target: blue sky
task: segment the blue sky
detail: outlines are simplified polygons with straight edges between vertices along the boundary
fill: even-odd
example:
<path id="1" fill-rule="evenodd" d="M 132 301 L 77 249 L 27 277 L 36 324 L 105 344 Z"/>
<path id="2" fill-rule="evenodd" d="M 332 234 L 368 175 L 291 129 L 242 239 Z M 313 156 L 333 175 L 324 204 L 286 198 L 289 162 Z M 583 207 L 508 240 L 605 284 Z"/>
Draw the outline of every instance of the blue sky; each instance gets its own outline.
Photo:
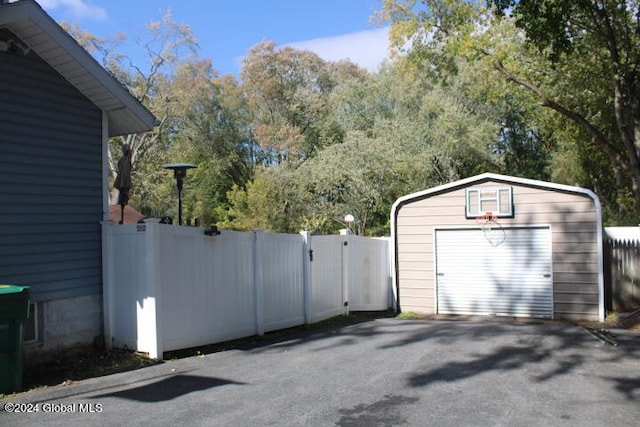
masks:
<path id="1" fill-rule="evenodd" d="M 80 28 L 102 38 L 114 38 L 117 33 L 125 33 L 129 39 L 144 38 L 146 24 L 160 20 L 169 9 L 174 22 L 190 25 L 199 41 L 200 56 L 211 58 L 214 66 L 221 74 L 238 73 L 241 61 L 248 49 L 263 40 L 273 40 L 280 46 L 290 45 L 296 48 L 312 50 L 325 59 L 334 61 L 347 58 L 374 72 L 380 63 L 387 55 L 387 28 L 379 28 L 371 24 L 371 16 L 380 6 L 381 0 L 44 0 L 37 0 L 44 10 L 56 20 L 77 23 Z M 135 57 L 139 48 L 129 48 L 135 50 L 125 52 Z"/>

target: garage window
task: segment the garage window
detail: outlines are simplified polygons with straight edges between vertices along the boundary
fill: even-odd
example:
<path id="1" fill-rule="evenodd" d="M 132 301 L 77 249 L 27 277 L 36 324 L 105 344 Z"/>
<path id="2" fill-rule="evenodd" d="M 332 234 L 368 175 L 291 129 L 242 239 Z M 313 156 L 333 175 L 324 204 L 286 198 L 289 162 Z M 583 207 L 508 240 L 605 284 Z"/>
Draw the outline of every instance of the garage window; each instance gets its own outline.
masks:
<path id="1" fill-rule="evenodd" d="M 466 190 L 466 214 L 467 218 L 475 218 L 484 215 L 489 212 L 498 217 L 513 217 L 512 187 L 478 187 L 472 188 Z"/>

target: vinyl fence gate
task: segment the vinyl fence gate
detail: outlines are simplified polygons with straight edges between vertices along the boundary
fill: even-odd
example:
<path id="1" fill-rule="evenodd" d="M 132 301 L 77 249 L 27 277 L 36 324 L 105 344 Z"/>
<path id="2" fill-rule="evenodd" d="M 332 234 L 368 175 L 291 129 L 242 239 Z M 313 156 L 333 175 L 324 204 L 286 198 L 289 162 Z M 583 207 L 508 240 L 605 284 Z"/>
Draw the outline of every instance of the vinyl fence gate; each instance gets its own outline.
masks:
<path id="1" fill-rule="evenodd" d="M 108 222 L 103 225 L 104 305 L 106 345 L 148 353 L 151 358 L 162 358 L 163 352 L 221 342 L 322 320 L 351 311 L 373 311 L 386 310 L 392 306 L 391 275 L 388 239 L 375 239 L 349 235 L 313 236 L 304 231 L 298 235 L 264 233 L 259 230 L 248 232 L 223 231 L 218 236 L 206 236 L 201 228 L 152 223 L 129 225 L 119 225 Z"/>

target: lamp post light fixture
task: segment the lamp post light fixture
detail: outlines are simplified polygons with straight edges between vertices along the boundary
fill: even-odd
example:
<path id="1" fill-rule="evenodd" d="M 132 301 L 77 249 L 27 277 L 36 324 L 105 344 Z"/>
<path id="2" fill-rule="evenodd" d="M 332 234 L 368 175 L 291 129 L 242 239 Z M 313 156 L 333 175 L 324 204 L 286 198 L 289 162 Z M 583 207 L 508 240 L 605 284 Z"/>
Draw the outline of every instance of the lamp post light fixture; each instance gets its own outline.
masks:
<path id="1" fill-rule="evenodd" d="M 187 169 L 193 169 L 198 167 L 195 164 L 177 163 L 175 164 L 170 164 L 163 166 L 163 168 L 173 170 L 174 172 L 174 177 L 176 180 L 178 192 L 178 224 L 182 226 L 182 192 L 184 181 L 186 177 Z"/>
<path id="2" fill-rule="evenodd" d="M 346 216 L 345 214 L 344 220 L 347 225 L 347 232 L 352 235 L 353 231 L 351 228 L 352 223 L 355 221 L 355 217 L 351 214 L 347 214 Z"/>

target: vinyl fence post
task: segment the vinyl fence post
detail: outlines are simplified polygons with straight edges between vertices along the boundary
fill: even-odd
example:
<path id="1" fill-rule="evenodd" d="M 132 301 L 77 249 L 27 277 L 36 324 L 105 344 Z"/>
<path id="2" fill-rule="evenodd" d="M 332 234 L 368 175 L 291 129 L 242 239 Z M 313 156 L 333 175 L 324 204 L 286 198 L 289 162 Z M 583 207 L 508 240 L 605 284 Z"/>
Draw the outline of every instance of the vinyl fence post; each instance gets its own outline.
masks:
<path id="1" fill-rule="evenodd" d="M 263 275 L 262 258 L 261 254 L 262 250 L 262 229 L 251 229 L 254 234 L 253 253 L 253 282 L 255 306 L 256 331 L 258 335 L 264 335 L 265 331 L 264 329 L 263 290 Z"/>
<path id="2" fill-rule="evenodd" d="M 143 301 L 139 301 L 138 308 L 138 330 L 139 342 L 142 341 L 145 348 L 141 350 L 149 353 L 149 357 L 153 359 L 162 360 L 163 356 L 163 345 L 164 339 L 162 331 L 161 306 L 161 301 L 162 287 L 160 269 L 160 229 L 159 224 L 153 223 L 146 223 L 144 226 L 146 242 L 145 266 L 146 268 L 145 274 L 144 297 Z"/>
<path id="3" fill-rule="evenodd" d="M 311 259 L 312 255 L 311 244 L 311 234 L 307 231 L 301 231 L 300 233 L 303 238 L 304 243 L 303 246 L 302 260 L 303 266 L 303 296 L 304 300 L 303 304 L 304 310 L 304 322 L 307 324 L 312 323 L 311 308 Z"/>
<path id="4" fill-rule="evenodd" d="M 344 314 L 348 316 L 350 314 L 349 299 L 349 286 L 351 269 L 349 257 L 349 237 L 348 233 L 340 234 L 345 237 L 341 240 L 342 250 L 342 291 L 343 293 L 342 297 L 344 310 Z"/>

